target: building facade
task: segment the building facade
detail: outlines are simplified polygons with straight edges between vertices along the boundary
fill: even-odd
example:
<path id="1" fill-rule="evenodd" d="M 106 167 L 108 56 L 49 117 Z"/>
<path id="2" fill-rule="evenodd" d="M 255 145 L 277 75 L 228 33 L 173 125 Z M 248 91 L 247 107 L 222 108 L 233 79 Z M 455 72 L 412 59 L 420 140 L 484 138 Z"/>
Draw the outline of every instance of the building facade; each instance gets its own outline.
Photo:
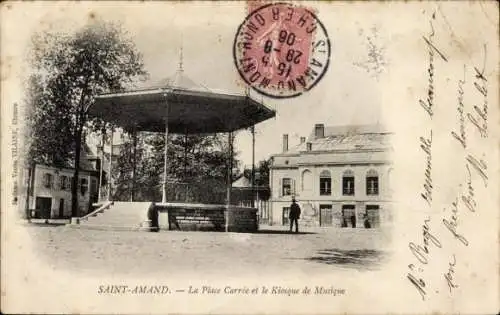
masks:
<path id="1" fill-rule="evenodd" d="M 71 192 L 74 170 L 69 168 L 59 168 L 37 164 L 31 172 L 32 176 L 26 176 L 26 181 L 30 180 L 28 192 L 28 196 L 20 196 L 21 207 L 25 208 L 25 202 L 28 202 L 29 217 L 51 219 L 71 218 Z M 78 185 L 78 201 L 79 215 L 82 216 L 91 211 L 93 203 L 97 202 L 98 196 L 98 172 L 90 170 L 80 170 Z M 24 174 L 30 174 L 27 170 Z"/>
<path id="2" fill-rule="evenodd" d="M 288 135 L 283 136 L 283 152 L 273 155 L 270 170 L 271 198 L 270 225 L 289 225 L 288 213 L 292 197 L 295 197 L 302 210 L 300 225 L 345 228 L 377 228 L 392 224 L 391 190 L 390 186 L 392 169 L 391 154 L 391 133 L 383 130 L 380 126 L 362 126 L 326 127 L 322 124 L 316 124 L 309 138 L 301 137 L 299 145 L 288 149 Z"/>

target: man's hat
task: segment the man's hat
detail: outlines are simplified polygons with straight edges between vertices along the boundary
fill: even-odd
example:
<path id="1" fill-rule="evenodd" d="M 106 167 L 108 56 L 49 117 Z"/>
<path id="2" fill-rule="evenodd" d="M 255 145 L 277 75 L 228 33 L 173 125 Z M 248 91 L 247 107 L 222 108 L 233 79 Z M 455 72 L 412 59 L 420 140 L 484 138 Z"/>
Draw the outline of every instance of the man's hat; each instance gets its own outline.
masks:
<path id="1" fill-rule="evenodd" d="M 295 197 L 292 197 L 292 202 L 296 201 Z"/>

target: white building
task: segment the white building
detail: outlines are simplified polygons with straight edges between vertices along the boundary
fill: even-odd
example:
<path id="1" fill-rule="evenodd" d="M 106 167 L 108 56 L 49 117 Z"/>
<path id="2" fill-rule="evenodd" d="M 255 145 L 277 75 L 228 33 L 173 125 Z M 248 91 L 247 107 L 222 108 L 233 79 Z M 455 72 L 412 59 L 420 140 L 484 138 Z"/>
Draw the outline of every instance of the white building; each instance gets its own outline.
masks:
<path id="1" fill-rule="evenodd" d="M 32 168 L 23 170 L 23 176 L 20 187 L 22 187 L 17 199 L 21 211 L 28 211 L 26 215 L 36 218 L 55 219 L 70 218 L 72 205 L 72 188 L 74 173 L 73 167 L 58 167 L 39 164 L 35 164 Z M 81 155 L 78 185 L 78 215 L 83 216 L 92 210 L 92 205 L 98 201 L 99 197 L 99 178 L 101 163 L 100 159 L 92 153 L 90 147 L 85 145 L 82 149 Z"/>
<path id="2" fill-rule="evenodd" d="M 59 168 L 37 164 L 32 171 L 30 187 L 28 197 L 28 208 L 31 217 L 51 219 L 71 218 L 71 192 L 74 170 L 69 168 Z M 80 170 L 78 184 L 78 207 L 80 216 L 87 214 L 91 209 L 91 204 L 97 202 L 98 186 L 98 173 L 94 170 Z M 21 203 L 24 203 L 26 196 L 19 196 Z"/>
<path id="3" fill-rule="evenodd" d="M 283 152 L 272 156 L 272 164 L 270 168 L 271 202 L 270 216 L 272 225 L 288 225 L 288 213 L 292 197 L 294 195 L 303 211 L 298 224 L 310 226 L 357 227 L 369 227 L 374 228 L 390 224 L 392 220 L 390 179 L 392 167 L 391 158 L 391 133 L 383 130 L 380 126 L 371 125 L 336 127 L 326 127 L 322 124 L 316 124 L 309 138 L 302 137 L 300 143 L 292 148 L 288 149 L 288 135 L 283 135 Z"/>

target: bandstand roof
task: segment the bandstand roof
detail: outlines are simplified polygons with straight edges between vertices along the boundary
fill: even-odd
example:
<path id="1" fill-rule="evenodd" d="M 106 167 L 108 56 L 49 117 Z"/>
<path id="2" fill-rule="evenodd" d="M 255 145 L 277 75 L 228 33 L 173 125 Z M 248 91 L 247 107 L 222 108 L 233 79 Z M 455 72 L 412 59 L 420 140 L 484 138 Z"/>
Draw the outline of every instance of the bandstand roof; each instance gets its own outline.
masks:
<path id="1" fill-rule="evenodd" d="M 134 129 L 140 131 L 165 132 L 165 117 L 168 117 L 169 133 L 206 133 L 227 132 L 250 127 L 275 116 L 275 111 L 258 102 L 246 95 L 242 95 L 210 92 L 206 87 L 197 86 L 192 80 L 183 75 L 182 71 L 178 71 L 172 78 L 164 79 L 157 84 L 147 88 L 117 93 L 102 94 L 96 97 L 95 102 L 89 109 L 89 114 L 115 124 L 126 129 Z"/>

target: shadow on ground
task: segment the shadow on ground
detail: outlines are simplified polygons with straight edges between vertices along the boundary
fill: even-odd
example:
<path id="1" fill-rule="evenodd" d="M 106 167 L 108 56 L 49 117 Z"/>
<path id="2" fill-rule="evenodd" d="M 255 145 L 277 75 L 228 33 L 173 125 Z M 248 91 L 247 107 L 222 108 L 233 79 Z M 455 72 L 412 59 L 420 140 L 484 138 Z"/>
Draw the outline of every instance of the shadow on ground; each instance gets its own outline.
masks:
<path id="1" fill-rule="evenodd" d="M 305 258 L 305 260 L 331 265 L 339 265 L 350 268 L 359 269 L 372 269 L 377 267 L 384 262 L 388 255 L 387 253 L 379 250 L 366 249 L 354 250 L 328 249 L 324 249 L 319 251 L 312 257 Z"/>
<path id="2" fill-rule="evenodd" d="M 294 232 L 290 232 L 286 230 L 272 230 L 262 229 L 257 231 L 254 233 L 261 234 L 292 234 L 296 235 L 311 234 L 316 234 L 318 233 L 312 232 L 300 232 L 296 233 Z"/>
<path id="3" fill-rule="evenodd" d="M 69 223 L 70 222 L 59 222 L 40 221 L 36 222 L 28 222 L 23 224 L 27 226 L 46 227 L 54 227 L 63 226 Z"/>

